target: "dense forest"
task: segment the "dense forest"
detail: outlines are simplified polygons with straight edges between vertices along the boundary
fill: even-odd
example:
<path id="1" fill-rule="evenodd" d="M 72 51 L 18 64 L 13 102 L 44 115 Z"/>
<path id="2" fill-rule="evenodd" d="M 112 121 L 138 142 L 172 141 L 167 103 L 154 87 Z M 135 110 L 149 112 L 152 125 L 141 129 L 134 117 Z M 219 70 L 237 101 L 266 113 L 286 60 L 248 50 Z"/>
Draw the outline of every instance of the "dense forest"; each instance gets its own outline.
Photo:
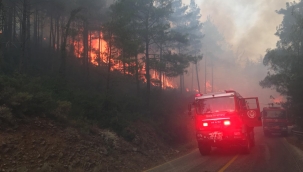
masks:
<path id="1" fill-rule="evenodd" d="M 119 162 L 127 162 L 133 157 L 131 166 L 142 171 L 145 167 L 157 165 L 141 162 L 158 163 L 168 155 L 172 157 L 179 153 L 174 146 L 191 146 L 195 137 L 193 121 L 187 114 L 188 104 L 197 92 L 203 93 L 233 89 L 246 96 L 259 96 L 261 106 L 268 106 L 268 93 L 274 90 L 283 96 L 285 101 L 279 103 L 286 108 L 293 119 L 299 126 L 303 127 L 302 113 L 303 95 L 302 41 L 303 1 L 287 3 L 285 9 L 276 10 L 277 15 L 283 15 L 283 21 L 277 28 L 276 34 L 279 38 L 275 48 L 267 50 L 265 56 L 253 60 L 246 56 L 244 49 L 232 47 L 212 17 L 208 16 L 202 22 L 202 13 L 196 0 L 188 0 L 186 5 L 183 0 L 0 0 L 0 132 L 7 134 L 5 142 L 0 142 L 0 153 L 0 161 L 11 163 L 12 169 L 22 165 L 31 169 L 38 167 L 51 168 L 52 164 L 61 164 L 66 171 L 66 164 L 73 168 L 92 169 L 101 165 L 103 170 L 124 169 Z M 10 157 L 20 157 L 16 167 Z M 85 159 L 88 152 L 97 158 Z M 35 159 L 35 166 L 30 167 Z M 41 148 L 40 152 L 32 150 Z M 55 159 L 53 153 L 60 159 Z M 35 139 L 28 142 L 28 138 Z M 40 162 L 42 156 L 44 160 Z"/>
<path id="2" fill-rule="evenodd" d="M 0 0 L 0 68 L 1 74 L 0 81 L 0 111 L 2 123 L 14 125 L 14 117 L 35 116 L 46 116 L 63 121 L 86 121 L 91 124 L 96 124 L 103 128 L 110 128 L 123 135 L 129 136 L 124 130 L 130 122 L 142 118 L 155 119 L 164 126 L 176 114 L 184 113 L 187 104 L 195 91 L 202 92 L 201 87 L 202 83 L 199 79 L 199 63 L 205 54 L 221 67 L 237 68 L 236 60 L 243 62 L 241 51 L 239 56 L 225 50 L 228 45 L 224 43 L 224 37 L 219 32 L 209 16 L 203 24 L 201 20 L 201 11 L 194 0 L 187 5 L 180 0 L 75 0 Z M 282 23 L 277 29 L 276 35 L 280 38 L 275 49 L 269 49 L 263 60 L 265 66 L 269 66 L 268 75 L 259 84 L 265 88 L 275 88 L 277 92 L 288 98 L 284 105 L 289 109 L 293 116 L 300 117 L 302 100 L 301 41 L 301 20 L 302 2 L 287 3 L 287 7 L 276 12 L 284 17 Z M 255 63 L 247 61 L 245 69 L 239 69 L 234 73 L 230 70 L 222 70 L 235 75 L 249 71 L 255 71 L 250 76 L 254 77 L 256 73 L 262 72 Z M 185 86 L 186 79 L 191 78 L 191 87 Z M 178 87 L 173 83 L 172 78 L 178 78 Z M 206 51 L 202 51 L 204 46 L 208 46 Z M 204 87 L 204 93 L 207 88 L 206 83 Z M 236 58 L 222 58 L 223 56 Z"/>
<path id="3" fill-rule="evenodd" d="M 183 4 L 181 0 L 121 0 L 117 1 L 93 0 L 78 0 L 74 1 L 66 0 L 1 0 L 0 4 L 1 16 L 1 42 L 0 69 L 1 107 L 0 111 L 2 123 L 13 125 L 15 117 L 21 118 L 25 116 L 45 116 L 67 122 L 72 120 L 81 122 L 86 121 L 90 124 L 112 129 L 118 133 L 131 139 L 133 137 L 124 131 L 131 121 L 143 118 L 155 118 L 166 127 L 170 125 L 166 123 L 177 114 L 183 114 L 186 109 L 189 92 L 185 92 L 184 81 L 184 76 L 190 64 L 195 65 L 202 59 L 201 49 L 203 36 L 200 10 L 194 0 L 188 5 Z M 170 80 L 177 77 L 180 81 L 180 87 L 177 91 Z"/>

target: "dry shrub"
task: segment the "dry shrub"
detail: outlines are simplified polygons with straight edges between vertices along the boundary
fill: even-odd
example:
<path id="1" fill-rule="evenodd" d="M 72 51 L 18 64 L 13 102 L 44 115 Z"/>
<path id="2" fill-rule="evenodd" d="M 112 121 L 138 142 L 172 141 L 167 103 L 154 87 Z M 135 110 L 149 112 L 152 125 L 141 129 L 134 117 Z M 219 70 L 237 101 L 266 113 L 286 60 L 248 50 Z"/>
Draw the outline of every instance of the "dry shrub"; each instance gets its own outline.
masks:
<path id="1" fill-rule="evenodd" d="M 101 132 L 101 137 L 102 137 L 105 144 L 110 148 L 114 148 L 118 147 L 118 139 L 119 139 L 117 135 L 114 132 L 107 130 Z"/>
<path id="2" fill-rule="evenodd" d="M 0 106 L 0 120 L 2 120 L 11 124 L 15 123 L 13 122 L 15 121 L 10 108 L 5 105 L 1 105 L 3 106 Z"/>
<path id="3" fill-rule="evenodd" d="M 71 109 L 71 105 L 72 106 L 71 102 L 67 101 L 59 101 L 61 100 L 57 101 L 57 107 L 53 112 L 52 114 L 59 120 L 62 121 L 66 121 L 67 119 L 67 117 Z"/>

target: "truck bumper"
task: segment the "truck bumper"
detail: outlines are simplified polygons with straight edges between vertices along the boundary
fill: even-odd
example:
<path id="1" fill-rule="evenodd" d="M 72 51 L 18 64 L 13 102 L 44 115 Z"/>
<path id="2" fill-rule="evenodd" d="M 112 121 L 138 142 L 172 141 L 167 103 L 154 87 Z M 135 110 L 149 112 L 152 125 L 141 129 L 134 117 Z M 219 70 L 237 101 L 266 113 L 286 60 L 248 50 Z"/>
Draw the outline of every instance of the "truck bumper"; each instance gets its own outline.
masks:
<path id="1" fill-rule="evenodd" d="M 268 127 L 264 126 L 263 129 L 264 133 L 278 133 L 285 134 L 286 133 L 287 135 L 288 131 L 288 127 L 287 126 L 283 127 Z"/>
<path id="2" fill-rule="evenodd" d="M 243 146 L 247 144 L 247 140 L 248 138 L 245 133 L 240 132 L 242 131 L 236 130 L 232 130 L 234 131 L 223 132 L 218 131 L 220 132 L 204 131 L 198 131 L 196 134 L 196 138 L 198 142 L 198 144 L 208 144 L 212 146 L 213 147 L 231 147 L 236 146 L 234 147 Z"/>

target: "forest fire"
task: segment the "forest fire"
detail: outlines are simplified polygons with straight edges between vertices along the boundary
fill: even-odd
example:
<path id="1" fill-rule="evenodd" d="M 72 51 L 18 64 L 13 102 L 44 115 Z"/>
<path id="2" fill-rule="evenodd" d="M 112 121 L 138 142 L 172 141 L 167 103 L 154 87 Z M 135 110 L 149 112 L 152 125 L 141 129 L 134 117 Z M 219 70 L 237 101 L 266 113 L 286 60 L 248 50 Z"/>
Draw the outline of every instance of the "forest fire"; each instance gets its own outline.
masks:
<path id="1" fill-rule="evenodd" d="M 108 52 L 109 50 L 107 42 L 103 39 L 103 37 L 102 33 L 94 32 L 90 32 L 88 36 L 88 42 L 89 40 L 88 49 L 88 56 L 89 62 L 96 66 L 104 66 L 108 65 L 109 61 L 108 56 Z M 120 55 L 118 51 L 114 53 L 114 58 L 111 58 L 111 71 L 112 71 L 116 70 L 121 72 L 125 72 L 125 74 L 133 75 L 133 74 L 123 69 L 124 68 L 135 66 L 135 62 L 131 63 L 127 63 L 123 65 L 122 61 L 118 59 L 119 55 Z M 80 33 L 75 40 L 71 40 L 71 43 L 74 47 L 74 53 L 77 58 L 82 58 L 84 49 L 82 36 Z M 172 88 L 177 88 L 177 86 L 173 83 L 172 79 L 168 78 L 163 74 L 162 73 L 161 79 L 162 83 L 162 87 L 163 89 Z M 151 84 L 155 86 L 159 86 L 160 76 L 158 72 L 150 70 L 152 74 L 150 79 L 156 82 L 151 82 Z M 146 72 L 145 71 L 145 67 L 142 67 L 142 69 L 139 69 L 139 74 L 144 82 L 146 82 L 146 78 L 144 76 Z"/>
<path id="2" fill-rule="evenodd" d="M 89 54 L 89 58 L 91 63 L 95 65 L 100 65 L 99 63 L 103 62 L 104 63 L 108 63 L 106 56 L 104 56 L 103 52 L 106 50 L 107 44 L 102 38 L 102 32 L 99 36 L 97 32 L 93 32 L 95 33 L 90 33 L 88 37 L 89 43 L 89 51 L 88 49 Z M 73 40 L 74 50 L 74 54 L 77 56 L 75 57 L 81 58 L 83 55 L 84 46 L 83 45 L 83 40 L 81 39 L 81 35 L 78 35 L 77 39 L 75 40 Z"/>
<path id="3" fill-rule="evenodd" d="M 212 86 L 210 82 L 211 81 L 206 81 L 206 86 L 205 84 L 206 88 L 207 93 L 208 92 L 212 92 L 213 90 Z"/>
<path id="4" fill-rule="evenodd" d="M 279 104 L 283 102 L 284 101 L 284 97 L 282 96 L 277 96 L 279 97 L 275 97 L 273 100 L 274 103 Z"/>

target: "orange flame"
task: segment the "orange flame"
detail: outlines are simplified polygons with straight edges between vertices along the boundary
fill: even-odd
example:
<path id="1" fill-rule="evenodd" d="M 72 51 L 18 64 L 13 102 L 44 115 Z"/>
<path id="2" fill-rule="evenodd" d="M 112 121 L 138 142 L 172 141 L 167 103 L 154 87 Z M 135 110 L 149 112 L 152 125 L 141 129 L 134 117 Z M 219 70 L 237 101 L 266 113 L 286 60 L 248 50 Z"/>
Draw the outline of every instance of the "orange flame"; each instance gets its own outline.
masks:
<path id="1" fill-rule="evenodd" d="M 206 88 L 207 92 L 212 92 L 212 84 L 211 86 L 210 81 L 206 81 Z"/>
<path id="2" fill-rule="evenodd" d="M 95 32 L 91 32 L 88 36 L 88 42 L 89 40 L 88 49 L 88 57 L 91 63 L 97 66 L 102 64 L 106 64 L 106 66 L 109 62 L 107 56 L 108 47 L 107 42 L 103 40 L 103 36 L 102 33 Z M 81 58 L 83 55 L 84 48 L 83 46 L 83 42 L 81 38 L 81 35 L 77 35 L 79 36 L 72 43 L 74 46 L 74 53 L 76 57 Z M 111 59 L 111 71 L 116 70 L 123 71 L 123 65 L 121 61 L 119 60 Z M 164 89 L 169 88 L 175 88 L 178 86 L 174 86 L 172 79 L 167 78 L 163 75 L 161 79 L 163 84 L 162 83 Z M 154 71 L 151 70 L 152 76 L 151 74 L 151 79 L 160 80 L 160 77 L 158 72 Z M 139 71 L 140 76 L 144 76 L 146 72 L 145 71 L 145 65 L 142 70 Z M 136 64 L 134 63 L 130 64 L 125 64 L 125 67 L 133 66 Z M 145 77 L 140 78 L 145 82 L 147 82 L 146 81 Z M 151 83 L 152 85 L 156 86 L 159 84 L 153 83 Z M 127 75 L 128 74 L 132 74 L 127 71 L 125 71 Z M 118 57 L 119 53 L 119 51 L 117 55 Z"/>
<path id="3" fill-rule="evenodd" d="M 278 104 L 283 102 L 284 101 L 284 97 L 282 96 L 280 96 L 275 98 L 274 97 L 273 102 Z"/>

